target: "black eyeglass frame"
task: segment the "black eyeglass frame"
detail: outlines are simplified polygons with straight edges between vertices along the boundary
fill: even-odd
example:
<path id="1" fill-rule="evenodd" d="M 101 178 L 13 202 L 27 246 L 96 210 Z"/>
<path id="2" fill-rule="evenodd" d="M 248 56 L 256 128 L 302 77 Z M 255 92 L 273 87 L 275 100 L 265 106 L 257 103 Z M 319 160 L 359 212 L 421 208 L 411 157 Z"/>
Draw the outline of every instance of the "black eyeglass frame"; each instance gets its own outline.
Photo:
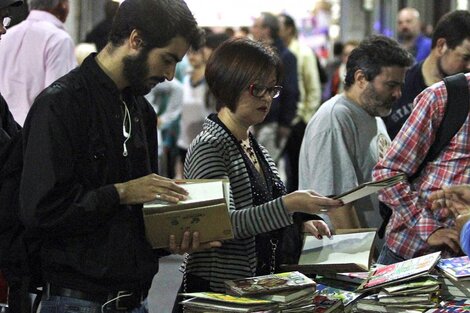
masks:
<path id="1" fill-rule="evenodd" d="M 248 86 L 250 95 L 257 98 L 261 98 L 268 92 L 273 99 L 279 97 L 283 87 L 278 85 L 272 86 L 273 87 L 269 87 L 262 85 L 253 83 Z M 256 92 L 256 90 L 257 89 L 260 91 Z"/>

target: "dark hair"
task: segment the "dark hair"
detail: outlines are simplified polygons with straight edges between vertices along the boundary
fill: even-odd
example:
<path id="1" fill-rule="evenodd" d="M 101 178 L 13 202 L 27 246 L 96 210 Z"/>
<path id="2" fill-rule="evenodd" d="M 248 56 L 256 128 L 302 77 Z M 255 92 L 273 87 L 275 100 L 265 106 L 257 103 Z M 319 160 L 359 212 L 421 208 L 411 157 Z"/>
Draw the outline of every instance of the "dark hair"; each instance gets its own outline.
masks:
<path id="1" fill-rule="evenodd" d="M 354 84 L 354 75 L 357 70 L 362 70 L 367 80 L 371 81 L 381 73 L 382 67 L 396 66 L 403 67 L 411 66 L 413 62 L 413 58 L 410 53 L 404 49 L 393 39 L 383 36 L 376 35 L 362 41 L 357 48 L 354 49 L 349 56 L 346 66 L 345 88 L 346 90 Z"/>
<path id="2" fill-rule="evenodd" d="M 203 33 L 198 27 L 193 15 L 183 0 L 126 0 L 120 5 L 116 14 L 110 34 L 109 41 L 115 46 L 121 46 L 134 29 L 138 31 L 144 42 L 146 48 L 150 50 L 156 47 L 165 47 L 175 36 L 181 36 L 187 40 L 191 47 L 198 49 L 202 43 Z"/>
<path id="3" fill-rule="evenodd" d="M 261 14 L 263 27 L 266 27 L 270 29 L 270 34 L 272 39 L 274 39 L 274 40 L 279 38 L 279 23 L 278 18 L 274 15 L 270 13 L 266 12 L 262 12 Z"/>
<path id="4" fill-rule="evenodd" d="M 297 36 L 298 33 L 296 25 L 294 19 L 290 16 L 286 14 L 283 13 L 278 16 L 285 18 L 283 23 L 285 27 L 290 28 L 293 30 L 294 34 L 294 36 Z"/>
<path id="5" fill-rule="evenodd" d="M 206 37 L 204 46 L 205 46 L 214 50 L 224 42 L 230 38 L 229 34 L 228 36 L 225 32 L 223 33 L 216 33 L 208 34 Z"/>
<path id="6" fill-rule="evenodd" d="M 451 49 L 453 49 L 462 43 L 466 38 L 470 38 L 470 13 L 465 10 L 458 10 L 446 14 L 439 20 L 434 30 L 432 37 L 432 48 L 435 47 L 439 38 L 445 38 L 447 46 Z"/>
<path id="7" fill-rule="evenodd" d="M 277 85 L 281 79 L 282 69 L 282 63 L 277 53 L 268 45 L 264 43 L 245 38 L 234 38 L 226 41 L 214 51 L 207 63 L 205 73 L 205 79 L 211 91 L 217 100 L 216 110 L 218 111 L 223 107 L 228 107 L 231 111 L 235 111 L 236 105 L 243 90 L 247 89 L 252 82 L 270 74 L 270 69 L 275 71 Z"/>
<path id="8" fill-rule="evenodd" d="M 104 9 L 105 15 L 105 19 L 110 20 L 112 20 L 113 19 L 115 14 L 119 7 L 119 3 L 115 1 L 111 0 L 107 0 L 105 3 Z"/>

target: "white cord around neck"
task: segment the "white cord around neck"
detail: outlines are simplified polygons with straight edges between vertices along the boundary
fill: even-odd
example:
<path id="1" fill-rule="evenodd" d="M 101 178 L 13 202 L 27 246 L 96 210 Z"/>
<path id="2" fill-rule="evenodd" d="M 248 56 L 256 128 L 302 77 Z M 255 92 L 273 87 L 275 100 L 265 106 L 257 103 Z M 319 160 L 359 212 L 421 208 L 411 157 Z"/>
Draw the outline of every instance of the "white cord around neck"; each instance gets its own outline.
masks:
<path id="1" fill-rule="evenodd" d="M 125 101 L 122 101 L 124 105 L 124 115 L 122 129 L 123 127 L 123 135 L 125 139 L 123 145 L 123 156 L 126 157 L 128 156 L 127 145 L 126 145 L 128 140 L 130 139 L 132 131 L 132 125 L 130 113 L 128 109 L 127 105 Z M 129 131 L 126 130 L 126 121 L 129 126 Z"/>

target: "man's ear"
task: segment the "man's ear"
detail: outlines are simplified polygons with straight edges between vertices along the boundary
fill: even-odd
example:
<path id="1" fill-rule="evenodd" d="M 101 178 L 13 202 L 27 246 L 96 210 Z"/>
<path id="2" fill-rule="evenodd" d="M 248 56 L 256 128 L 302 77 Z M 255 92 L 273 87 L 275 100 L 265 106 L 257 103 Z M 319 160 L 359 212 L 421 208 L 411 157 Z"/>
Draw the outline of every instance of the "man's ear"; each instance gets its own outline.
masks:
<path id="1" fill-rule="evenodd" d="M 134 50 L 138 50 L 143 47 L 143 41 L 138 31 L 139 30 L 134 29 L 131 33 L 129 37 L 129 42 L 130 48 Z"/>
<path id="2" fill-rule="evenodd" d="M 445 38 L 438 38 L 436 44 L 436 49 L 438 56 L 441 56 L 447 51 L 448 47 Z"/>
<path id="3" fill-rule="evenodd" d="M 354 76 L 354 81 L 356 85 L 362 89 L 367 85 L 368 81 L 365 74 L 362 69 L 359 69 L 355 71 Z"/>

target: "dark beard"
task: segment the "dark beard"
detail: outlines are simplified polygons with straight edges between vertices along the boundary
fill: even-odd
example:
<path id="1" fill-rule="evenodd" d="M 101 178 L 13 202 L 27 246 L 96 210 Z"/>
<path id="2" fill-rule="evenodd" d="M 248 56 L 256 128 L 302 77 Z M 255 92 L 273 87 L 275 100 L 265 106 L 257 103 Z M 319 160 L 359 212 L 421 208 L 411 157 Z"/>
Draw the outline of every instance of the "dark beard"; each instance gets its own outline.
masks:
<path id="1" fill-rule="evenodd" d="M 145 95 L 149 93 L 151 89 L 148 85 L 145 84 L 145 80 L 149 73 L 148 65 L 147 60 L 149 54 L 148 50 L 142 50 L 138 55 L 134 56 L 126 56 L 123 60 L 123 74 L 129 84 L 128 88 L 133 95 L 138 96 Z"/>

